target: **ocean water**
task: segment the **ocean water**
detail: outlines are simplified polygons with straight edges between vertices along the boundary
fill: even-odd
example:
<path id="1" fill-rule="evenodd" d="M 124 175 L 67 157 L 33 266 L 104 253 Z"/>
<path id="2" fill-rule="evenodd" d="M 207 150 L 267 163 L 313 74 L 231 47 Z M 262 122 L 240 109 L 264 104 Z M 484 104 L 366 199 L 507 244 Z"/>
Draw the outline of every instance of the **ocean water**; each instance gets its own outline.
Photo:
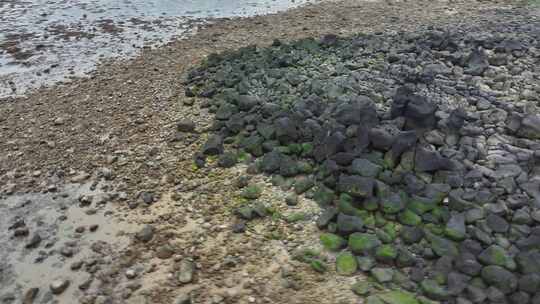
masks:
<path id="1" fill-rule="evenodd" d="M 107 58 L 135 56 L 142 46 L 158 46 L 166 43 L 173 39 L 193 32 L 197 27 L 213 18 L 232 17 L 242 17 L 279 12 L 308 3 L 310 0 L 76 0 L 0 0 L 0 98 L 10 96 L 23 95 L 29 89 L 51 84 L 75 76 L 81 76 L 93 70 L 100 61 Z"/>

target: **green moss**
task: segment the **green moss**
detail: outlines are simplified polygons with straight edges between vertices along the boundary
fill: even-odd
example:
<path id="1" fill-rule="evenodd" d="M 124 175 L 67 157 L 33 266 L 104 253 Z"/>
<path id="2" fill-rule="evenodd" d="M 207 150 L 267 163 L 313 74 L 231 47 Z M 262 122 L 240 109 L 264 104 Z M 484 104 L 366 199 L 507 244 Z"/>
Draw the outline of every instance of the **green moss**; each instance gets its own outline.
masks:
<path id="1" fill-rule="evenodd" d="M 347 242 L 344 238 L 338 235 L 330 233 L 324 233 L 320 235 L 320 240 L 325 249 L 332 251 L 336 251 L 346 246 Z"/>
<path id="2" fill-rule="evenodd" d="M 415 298 L 414 294 L 404 291 L 394 290 L 396 291 L 390 291 L 385 293 L 379 294 L 377 295 L 387 304 L 417 304 L 419 303 L 417 299 Z"/>
<path id="3" fill-rule="evenodd" d="M 406 209 L 398 215 L 399 222 L 405 225 L 414 226 L 421 224 L 422 220 L 420 216 L 413 212 L 407 209 Z"/>
<path id="4" fill-rule="evenodd" d="M 310 266 L 316 271 L 320 273 L 323 273 L 327 271 L 327 268 L 325 264 L 321 261 L 317 259 L 312 259 L 310 263 Z"/>
<path id="5" fill-rule="evenodd" d="M 301 145 L 299 144 L 293 143 L 288 145 L 288 149 L 290 154 L 294 154 L 297 155 L 301 154 L 303 150 Z"/>
<path id="6" fill-rule="evenodd" d="M 378 209 L 379 207 L 379 206 L 378 202 L 374 199 L 366 199 L 362 204 L 363 209 L 370 211 L 374 211 Z"/>
<path id="7" fill-rule="evenodd" d="M 306 263 L 310 263 L 313 259 L 318 259 L 320 255 L 320 252 L 314 249 L 310 248 L 302 248 L 295 252 L 293 256 L 293 259 Z"/>
<path id="8" fill-rule="evenodd" d="M 399 232 L 401 227 L 399 224 L 392 222 L 388 222 L 383 226 L 383 230 L 390 236 L 392 240 L 395 240 Z"/>
<path id="9" fill-rule="evenodd" d="M 335 193 L 331 190 L 323 186 L 319 186 L 315 192 L 313 196 L 313 199 L 321 206 L 325 206 L 329 205 L 334 201 L 335 197 Z"/>
<path id="10" fill-rule="evenodd" d="M 292 223 L 305 220 L 309 217 L 307 213 L 303 212 L 295 212 L 286 216 L 285 219 L 288 223 Z"/>
<path id="11" fill-rule="evenodd" d="M 377 227 L 381 227 L 385 225 L 387 222 L 387 221 L 382 213 L 378 212 L 376 212 L 375 215 L 375 224 Z"/>
<path id="12" fill-rule="evenodd" d="M 387 244 L 378 247 L 375 253 L 375 258 L 376 256 L 377 260 L 388 262 L 393 260 L 397 257 L 398 253 L 395 247 L 391 245 Z"/>
<path id="13" fill-rule="evenodd" d="M 347 194 L 343 193 L 340 196 L 338 203 L 338 210 L 343 213 L 349 215 L 357 215 L 360 210 L 354 207 L 353 204 L 353 197 Z"/>
<path id="14" fill-rule="evenodd" d="M 376 235 L 367 233 L 354 233 L 349 236 L 348 245 L 352 252 L 359 254 L 364 254 L 369 252 L 375 250 L 375 248 L 381 244 L 381 242 Z"/>
<path id="15" fill-rule="evenodd" d="M 366 281 L 361 281 L 354 283 L 351 287 L 351 289 L 356 295 L 363 296 L 369 295 L 370 291 L 371 291 L 372 287 L 370 283 Z"/>
<path id="16" fill-rule="evenodd" d="M 303 143 L 301 146 L 302 150 L 301 154 L 303 155 L 301 156 L 310 156 L 312 154 L 313 150 L 313 145 L 310 143 Z"/>
<path id="17" fill-rule="evenodd" d="M 395 163 L 394 158 L 391 151 L 389 151 L 385 153 L 383 161 L 383 167 L 386 169 L 392 169 L 394 168 L 396 164 Z"/>
<path id="18" fill-rule="evenodd" d="M 424 225 L 424 228 L 433 233 L 434 234 L 442 236 L 444 233 L 445 229 L 446 228 L 439 225 L 431 223 L 428 223 Z"/>
<path id="19" fill-rule="evenodd" d="M 375 216 L 371 213 L 370 212 L 367 216 L 363 217 L 364 225 L 369 228 L 375 228 Z"/>
<path id="20" fill-rule="evenodd" d="M 336 261 L 336 270 L 338 274 L 342 275 L 349 276 L 353 274 L 357 271 L 358 266 L 357 261 L 355 256 L 349 252 L 344 252 L 337 256 Z"/>
<path id="21" fill-rule="evenodd" d="M 437 207 L 438 208 L 434 208 L 431 212 L 435 219 L 436 219 L 441 223 L 446 223 L 450 217 L 450 213 L 448 209 L 447 208 Z"/>
<path id="22" fill-rule="evenodd" d="M 413 195 L 409 201 L 407 208 L 412 211 L 419 215 L 421 215 L 432 210 L 437 207 L 438 204 L 437 204 L 436 200 L 417 196 Z"/>
<path id="23" fill-rule="evenodd" d="M 262 191 L 259 186 L 254 185 L 253 185 L 246 187 L 242 192 L 242 197 L 246 198 L 247 199 L 251 199 L 251 200 L 259 198 L 261 195 Z"/>
<path id="24" fill-rule="evenodd" d="M 272 231 L 268 234 L 268 238 L 272 240 L 279 240 L 283 239 L 283 234 L 278 231 Z"/>
<path id="25" fill-rule="evenodd" d="M 240 150 L 237 154 L 237 158 L 239 162 L 245 162 L 248 158 L 248 153 L 243 150 Z"/>
<path id="26" fill-rule="evenodd" d="M 312 173 L 313 171 L 313 167 L 309 162 L 303 161 L 298 161 L 297 164 L 297 166 L 299 173 L 308 174 Z"/>

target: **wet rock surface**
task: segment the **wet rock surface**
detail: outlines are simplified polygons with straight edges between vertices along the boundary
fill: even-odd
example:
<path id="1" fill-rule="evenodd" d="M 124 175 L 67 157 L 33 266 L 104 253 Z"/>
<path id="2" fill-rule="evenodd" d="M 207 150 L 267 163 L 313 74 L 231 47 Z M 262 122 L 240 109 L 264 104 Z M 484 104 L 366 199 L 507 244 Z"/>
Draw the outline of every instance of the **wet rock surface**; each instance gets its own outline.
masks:
<path id="1" fill-rule="evenodd" d="M 98 277 L 119 258 L 122 251 L 131 242 L 128 233 L 132 233 L 135 225 L 115 219 L 111 204 L 117 195 L 106 182 L 79 184 L 66 184 L 53 190 L 42 193 L 20 193 L 0 198 L 0 209 L 3 219 L 0 224 L 0 257 L 0 292 L 2 303 L 55 303 L 71 302 L 79 297 L 84 291 L 92 293 L 100 290 Z M 88 202 L 81 205 L 81 201 Z"/>
<path id="2" fill-rule="evenodd" d="M 212 0 L 171 2 L 160 0 L 146 1 L 132 0 L 119 3 L 113 3 L 109 1 L 81 1 L 74 3 L 62 1 L 49 1 L 44 3 L 37 1 L 16 1 L 0 2 L 0 92 L 0 97 L 24 95 L 28 90 L 38 88 L 42 85 L 50 85 L 60 81 L 68 81 L 74 77 L 88 75 L 101 63 L 110 58 L 129 58 L 141 53 L 144 48 L 161 46 L 179 37 L 191 35 L 202 25 L 216 18 L 244 17 L 262 14 L 274 13 L 305 4 L 305 1 L 291 1 L 287 0 L 271 1 L 218 1 Z"/>
<path id="3" fill-rule="evenodd" d="M 203 105 L 216 114 L 211 136 L 198 156 L 197 166 L 204 167 L 204 159 L 224 152 L 257 159 L 250 165 L 251 171 L 269 174 L 318 202 L 323 211 L 318 225 L 327 232 L 321 240 L 327 249 L 337 251 L 348 245 L 336 258 L 337 274 L 349 276 L 366 267 L 358 266 L 356 258 L 373 257 L 378 266 L 370 271 L 375 280 L 392 289 L 401 288 L 418 294 L 406 303 L 420 303 L 421 295 L 436 301 L 500 302 L 522 300 L 526 303 L 539 291 L 531 284 L 518 291 L 518 283 L 538 265 L 529 258 L 540 250 L 539 226 L 533 215 L 539 207 L 540 151 L 537 96 L 540 92 L 540 75 L 535 67 L 539 53 L 540 23 L 519 15 L 486 22 L 471 26 L 420 29 L 414 32 L 366 34 L 343 37 L 331 35 L 285 43 L 277 40 L 269 47 L 249 46 L 236 51 L 210 55 L 201 66 L 192 70 L 186 78 L 186 95 L 209 99 Z M 383 295 L 371 299 L 391 303 Z M 249 195 L 245 199 L 256 200 L 258 195 Z M 253 217 L 242 215 L 248 221 Z"/>

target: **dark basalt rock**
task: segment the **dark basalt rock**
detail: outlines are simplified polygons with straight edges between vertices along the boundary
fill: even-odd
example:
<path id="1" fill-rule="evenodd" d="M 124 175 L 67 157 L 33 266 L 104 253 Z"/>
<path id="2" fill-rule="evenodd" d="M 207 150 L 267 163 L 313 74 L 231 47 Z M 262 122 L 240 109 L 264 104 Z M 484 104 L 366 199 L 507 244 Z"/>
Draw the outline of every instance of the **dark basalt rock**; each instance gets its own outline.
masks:
<path id="1" fill-rule="evenodd" d="M 427 100 L 427 98 L 413 93 L 410 88 L 403 86 L 398 89 L 394 98 L 394 102 L 391 109 L 391 117 L 395 118 L 403 115 L 407 120 L 407 126 L 410 128 L 429 128 L 434 127 L 436 123 L 435 116 L 435 111 L 437 110 L 437 106 Z"/>
<path id="2" fill-rule="evenodd" d="M 209 138 L 203 146 L 202 149 L 202 153 L 206 155 L 217 155 L 223 152 L 223 138 L 218 135 L 214 135 L 209 137 Z"/>
<path id="3" fill-rule="evenodd" d="M 276 137 L 281 143 L 285 144 L 293 142 L 298 138 L 298 132 L 296 123 L 288 117 L 283 117 L 275 120 L 274 124 L 274 128 Z"/>
<path id="4" fill-rule="evenodd" d="M 356 197 L 364 197 L 364 198 L 373 196 L 374 184 L 374 178 L 365 177 L 354 175 L 346 175 L 342 174 L 339 178 L 338 183 L 338 190 L 342 192 L 350 195 Z"/>
<path id="5" fill-rule="evenodd" d="M 279 170 L 283 159 L 283 155 L 277 151 L 272 151 L 264 155 L 261 161 L 261 170 L 264 172 L 269 173 L 273 173 Z"/>
<path id="6" fill-rule="evenodd" d="M 468 116 L 467 115 L 466 111 L 462 108 L 457 108 L 451 112 L 447 122 L 448 127 L 455 130 L 459 130 L 463 127 Z"/>
<path id="7" fill-rule="evenodd" d="M 377 125 L 379 121 L 375 106 L 372 100 L 365 96 L 358 96 L 358 97 L 345 103 L 341 103 L 337 106 L 333 115 L 339 123 L 347 126 L 352 125 L 361 125 L 368 128 L 372 127 Z"/>
<path id="8" fill-rule="evenodd" d="M 487 224 L 489 228 L 493 230 L 494 232 L 503 233 L 508 231 L 509 227 L 509 225 L 507 221 L 503 218 L 495 214 L 490 214 L 486 219 Z"/>
<path id="9" fill-rule="evenodd" d="M 343 234 L 348 234 L 356 232 L 360 232 L 364 231 L 364 224 L 361 218 L 356 216 L 352 216 L 341 213 L 339 213 L 337 219 L 337 227 L 339 232 Z"/>
<path id="10" fill-rule="evenodd" d="M 511 272 L 507 270 L 500 266 L 491 265 L 483 268 L 481 274 L 482 279 L 488 284 L 497 288 L 505 294 L 511 293 L 517 289 L 518 281 L 517 277 Z"/>
<path id="11" fill-rule="evenodd" d="M 540 275 L 535 273 L 531 273 L 523 276 L 519 279 L 518 283 L 518 287 L 520 291 L 523 291 L 532 294 L 534 294 L 540 290 Z"/>
<path id="12" fill-rule="evenodd" d="M 448 159 L 442 156 L 436 151 L 431 151 L 423 147 L 417 147 L 415 151 L 415 170 L 419 172 L 432 172 L 442 170 L 452 170 L 452 162 Z"/>
<path id="13" fill-rule="evenodd" d="M 531 139 L 540 139 L 540 115 L 537 115 L 531 114 L 524 117 L 521 122 L 518 131 L 518 135 L 524 137 Z"/>
<path id="14" fill-rule="evenodd" d="M 529 250 L 527 251 L 523 251 L 517 254 L 515 258 L 516 262 L 518 266 L 518 270 L 522 273 L 527 274 L 537 273 L 536 274 L 540 273 L 540 250 Z"/>
<path id="15" fill-rule="evenodd" d="M 418 140 L 416 133 L 413 131 L 405 131 L 401 132 L 396 136 L 391 148 L 392 156 L 394 161 L 397 161 L 402 154 L 403 153 L 413 148 Z"/>
<path id="16" fill-rule="evenodd" d="M 207 155 L 219 155 L 218 165 L 228 167 L 235 164 L 234 156 L 249 153 L 248 159 L 257 158 L 249 166 L 248 172 L 272 174 L 276 185 L 314 199 L 323 209 L 316 225 L 349 243 L 346 262 L 358 260 L 361 269 L 379 275 L 380 269 L 395 276 L 383 280 L 384 287 L 392 287 L 389 281 L 429 298 L 450 303 L 540 303 L 538 275 L 540 271 L 540 184 L 535 163 L 540 160 L 540 120 L 534 105 L 536 88 L 530 82 L 538 77 L 532 66 L 534 35 L 518 23 L 496 28 L 498 35 L 485 35 L 472 27 L 466 36 L 456 30 L 423 30 L 417 33 L 362 35 L 344 39 L 331 34 L 320 39 L 304 39 L 289 43 L 278 42 L 267 48 L 250 47 L 222 55 L 209 56 L 207 63 L 188 75 L 186 94 L 210 98 L 204 106 L 216 116 L 211 135 L 196 156 L 196 165 L 203 166 Z M 254 205 L 237 211 L 239 216 L 250 220 L 264 215 Z M 377 265 L 382 263 L 412 269 L 404 272 L 386 271 Z M 539 22 L 526 20 L 531 29 L 540 27 Z M 224 144 L 233 149 L 235 155 L 224 151 Z M 183 132 L 191 132 L 191 126 L 182 126 Z M 505 67 L 496 71 L 490 64 Z M 513 95 L 506 94 L 509 85 Z M 417 297 L 419 303 L 426 297 Z"/>
<path id="17" fill-rule="evenodd" d="M 384 151 L 388 151 L 393 145 L 397 135 L 400 131 L 396 127 L 389 125 L 377 127 L 370 129 L 368 133 L 368 137 L 370 141 L 370 143 L 375 149 Z"/>
<path id="18" fill-rule="evenodd" d="M 484 72 L 489 66 L 488 56 L 482 48 L 475 49 L 469 54 L 465 68 L 465 73 L 469 74 L 473 76 L 482 76 Z"/>
<path id="19" fill-rule="evenodd" d="M 334 220 L 337 216 L 339 212 L 338 212 L 337 208 L 331 207 L 329 207 L 324 210 L 321 214 L 317 220 L 317 224 L 318 228 L 322 229 L 327 227 L 330 222 Z"/>

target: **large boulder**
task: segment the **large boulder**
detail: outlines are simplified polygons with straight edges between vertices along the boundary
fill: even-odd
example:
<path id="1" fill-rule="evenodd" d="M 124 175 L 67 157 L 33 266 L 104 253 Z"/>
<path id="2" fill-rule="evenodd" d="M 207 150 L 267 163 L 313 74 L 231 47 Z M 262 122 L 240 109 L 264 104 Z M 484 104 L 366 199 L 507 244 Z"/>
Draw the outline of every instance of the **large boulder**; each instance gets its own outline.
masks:
<path id="1" fill-rule="evenodd" d="M 298 137 L 298 132 L 296 123 L 288 117 L 282 117 L 275 120 L 274 125 L 275 134 L 277 139 L 282 143 L 289 143 L 295 141 Z"/>
<path id="2" fill-rule="evenodd" d="M 358 232 L 362 232 L 364 229 L 364 224 L 361 218 L 357 216 L 353 216 L 344 214 L 343 213 L 339 213 L 337 220 L 337 228 L 339 232 L 346 235 L 351 233 Z"/>
<path id="3" fill-rule="evenodd" d="M 355 197 L 370 197 L 373 195 L 373 191 L 375 182 L 373 178 L 368 177 L 364 177 L 356 175 L 348 175 L 342 174 L 339 178 L 337 186 L 339 191 L 343 192 Z"/>
<path id="4" fill-rule="evenodd" d="M 368 127 L 375 126 L 379 122 L 375 106 L 373 102 L 369 97 L 365 96 L 357 96 L 347 102 L 343 102 L 338 105 L 335 110 L 333 114 L 337 121 L 342 124 L 347 126 L 350 125 L 360 125 Z"/>
<path id="5" fill-rule="evenodd" d="M 431 151 L 426 148 L 422 147 L 417 147 L 415 155 L 415 170 L 418 172 L 432 172 L 442 170 L 448 170 L 452 169 L 452 164 L 451 160 L 446 158 L 442 156 L 436 151 Z"/>
<path id="6" fill-rule="evenodd" d="M 478 48 L 472 51 L 468 56 L 465 69 L 465 73 L 475 76 L 482 76 L 484 72 L 489 66 L 488 57 L 486 53 L 483 49 Z"/>
<path id="7" fill-rule="evenodd" d="M 210 136 L 203 146 L 202 149 L 203 154 L 208 155 L 217 155 L 222 153 L 223 151 L 223 139 L 221 136 L 217 135 L 212 135 L 214 136 Z"/>
<path id="8" fill-rule="evenodd" d="M 518 266 L 518 270 L 522 273 L 527 274 L 532 273 L 536 273 L 536 274 L 540 273 L 540 250 L 531 250 L 529 251 L 523 251 L 516 255 L 515 259 Z"/>
<path id="9" fill-rule="evenodd" d="M 518 281 L 517 277 L 511 272 L 500 266 L 495 265 L 491 265 L 483 268 L 481 272 L 481 277 L 487 284 L 495 287 L 502 291 L 505 294 L 509 294 L 517 289 Z"/>
<path id="10" fill-rule="evenodd" d="M 366 159 L 358 158 L 359 159 L 354 159 L 354 160 L 349 168 L 349 171 L 353 174 L 355 174 L 366 177 L 376 177 L 379 173 L 381 171 L 381 167 L 377 165 Z"/>
<path id="11" fill-rule="evenodd" d="M 540 115 L 536 114 L 529 114 L 522 119 L 520 127 L 518 130 L 518 135 L 524 137 L 534 140 L 540 139 Z"/>
<path id="12" fill-rule="evenodd" d="M 332 156 L 338 152 L 342 151 L 346 138 L 341 132 L 334 132 L 324 137 L 321 141 L 316 143 L 313 151 L 313 155 L 316 160 L 320 162 Z"/>
<path id="13" fill-rule="evenodd" d="M 409 128 L 433 128 L 436 124 L 435 113 L 437 109 L 437 106 L 431 102 L 425 97 L 420 95 L 414 94 L 412 90 L 405 86 L 403 86 L 397 89 L 391 109 L 391 117 L 395 118 L 399 116 L 404 116 L 406 119 L 406 126 Z"/>

